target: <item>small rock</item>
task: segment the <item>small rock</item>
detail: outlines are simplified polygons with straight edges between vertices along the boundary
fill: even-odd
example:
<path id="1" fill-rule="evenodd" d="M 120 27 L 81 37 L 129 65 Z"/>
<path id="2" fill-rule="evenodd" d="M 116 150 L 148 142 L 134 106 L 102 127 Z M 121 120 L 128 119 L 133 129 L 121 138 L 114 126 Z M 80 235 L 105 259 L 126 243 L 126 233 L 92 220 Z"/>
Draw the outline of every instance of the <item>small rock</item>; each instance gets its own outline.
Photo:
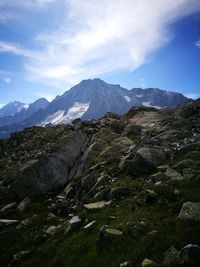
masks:
<path id="1" fill-rule="evenodd" d="M 122 263 L 121 262 L 120 267 L 133 267 L 133 264 L 129 261 L 127 261 Z"/>
<path id="2" fill-rule="evenodd" d="M 189 220 L 200 221 L 200 202 L 191 202 L 187 201 L 189 202 L 185 202 L 182 207 L 180 212 L 177 218 L 183 220 Z"/>
<path id="3" fill-rule="evenodd" d="M 28 205 L 31 203 L 31 199 L 27 197 L 19 203 L 17 207 L 18 212 L 19 211 L 23 211 L 27 206 Z"/>
<path id="4" fill-rule="evenodd" d="M 142 267 L 159 267 L 159 265 L 153 261 L 147 258 L 146 257 L 142 263 Z"/>
<path id="5" fill-rule="evenodd" d="M 0 219 L 0 226 L 7 226 L 15 224 L 18 224 L 20 222 L 18 220 L 14 220 L 4 219 Z"/>
<path id="6" fill-rule="evenodd" d="M 74 216 L 70 219 L 69 223 L 72 224 L 76 224 L 81 222 L 81 218 L 80 220 L 79 216 Z"/>
<path id="7" fill-rule="evenodd" d="M 83 228 L 86 229 L 90 228 L 95 222 L 95 220 L 91 222 L 84 226 Z"/>
<path id="8" fill-rule="evenodd" d="M 81 218 L 80 220 L 79 216 L 73 216 L 69 221 L 69 222 L 65 231 L 66 236 L 68 234 L 70 234 L 80 228 L 81 224 Z"/>
<path id="9" fill-rule="evenodd" d="M 17 262 L 16 261 L 18 262 L 22 260 L 22 258 L 23 258 L 31 252 L 29 251 L 22 251 L 18 253 L 13 255 L 13 261 Z"/>
<path id="10" fill-rule="evenodd" d="M 157 193 L 152 190 L 148 189 L 146 191 L 145 202 L 150 204 L 155 202 L 157 198 Z"/>
<path id="11" fill-rule="evenodd" d="M 49 235 L 54 235 L 56 233 L 57 227 L 55 226 L 51 226 L 47 228 L 46 233 Z"/>
<path id="12" fill-rule="evenodd" d="M 16 229 L 20 229 L 26 226 L 30 223 L 30 219 L 28 218 L 26 219 L 21 221 L 20 223 L 16 228 Z"/>
<path id="13" fill-rule="evenodd" d="M 105 225 L 100 229 L 99 234 L 99 238 L 96 243 L 97 246 L 97 250 L 101 251 L 103 250 L 107 250 L 107 248 L 109 248 L 112 243 L 113 240 L 117 240 L 121 238 L 123 234 L 123 232 L 117 229 L 111 228 L 110 228 L 106 225 Z"/>
<path id="14" fill-rule="evenodd" d="M 103 232 L 105 233 L 103 234 L 109 237 L 110 235 L 110 237 L 115 236 L 119 236 L 123 235 L 123 232 L 117 229 L 111 228 L 106 228 Z"/>
<path id="15" fill-rule="evenodd" d="M 111 203 L 111 201 L 106 201 L 108 202 L 104 201 L 101 201 L 97 202 L 86 204 L 83 206 L 87 209 L 85 210 L 91 211 L 100 209 L 105 207 L 106 206 L 110 205 Z"/>
<path id="16" fill-rule="evenodd" d="M 13 209 L 17 207 L 17 203 L 16 202 L 12 202 L 14 203 L 11 203 L 5 206 L 1 209 L 1 212 L 4 212 L 6 210 Z"/>

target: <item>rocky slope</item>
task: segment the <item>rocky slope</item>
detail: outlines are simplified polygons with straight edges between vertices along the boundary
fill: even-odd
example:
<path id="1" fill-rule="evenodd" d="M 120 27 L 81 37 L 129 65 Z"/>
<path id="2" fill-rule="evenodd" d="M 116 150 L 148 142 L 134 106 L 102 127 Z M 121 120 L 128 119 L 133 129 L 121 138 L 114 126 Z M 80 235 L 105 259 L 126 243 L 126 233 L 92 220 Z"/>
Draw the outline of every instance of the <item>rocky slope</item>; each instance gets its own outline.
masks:
<path id="1" fill-rule="evenodd" d="M 62 96 L 58 96 L 50 103 L 45 99 L 40 99 L 30 105 L 27 110 L 23 110 L 13 116 L 8 116 L 0 119 L 0 138 L 6 138 L 13 132 L 35 125 L 43 126 L 48 125 L 55 125 L 63 123 L 71 123 L 72 120 L 76 118 L 89 119 L 94 119 L 102 117 L 107 112 L 115 112 L 119 114 L 124 114 L 132 107 L 141 105 L 158 108 L 175 107 L 189 100 L 180 93 L 171 92 L 153 88 L 144 89 L 136 88 L 131 90 L 127 90 L 118 85 L 109 84 L 99 79 L 94 79 L 92 80 L 84 80 L 66 92 Z"/>
<path id="2" fill-rule="evenodd" d="M 160 110 L 150 107 L 136 107 L 131 109 L 124 115 L 120 116 L 113 113 L 108 113 L 100 119 L 88 121 L 74 120 L 72 125 L 58 125 L 54 127 L 32 127 L 18 133 L 13 134 L 9 140 L 0 140 L 0 177 L 1 181 L 0 192 L 1 207 L 0 218 L 0 266 L 88 266 L 102 266 L 117 267 L 134 266 L 138 267 L 157 266 L 171 267 L 178 266 L 199 266 L 200 234 L 200 99 L 174 109 Z"/>

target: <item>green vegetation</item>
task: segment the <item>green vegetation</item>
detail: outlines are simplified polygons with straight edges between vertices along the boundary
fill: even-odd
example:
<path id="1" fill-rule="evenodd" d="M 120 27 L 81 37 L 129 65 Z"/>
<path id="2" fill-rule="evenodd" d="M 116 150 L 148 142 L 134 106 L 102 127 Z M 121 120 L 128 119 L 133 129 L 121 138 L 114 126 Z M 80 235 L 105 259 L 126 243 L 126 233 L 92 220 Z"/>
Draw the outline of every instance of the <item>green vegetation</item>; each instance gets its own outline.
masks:
<path id="1" fill-rule="evenodd" d="M 68 190 L 61 187 L 33 198 L 30 204 L 21 212 L 14 208 L 8 209 L 0 212 L 0 219 L 20 220 L 18 225 L 3 226 L 0 222 L 0 266 L 40 267 L 119 267 L 120 263 L 131 261 L 135 267 L 140 267 L 143 260 L 149 258 L 162 266 L 166 251 L 173 246 L 179 251 L 187 244 L 200 245 L 200 214 L 198 220 L 182 220 L 177 218 L 184 202 L 200 202 L 200 166 L 199 123 L 198 119 L 199 109 L 188 108 L 162 111 L 138 107 L 130 111 L 123 117 L 103 118 L 103 126 L 94 126 L 96 133 L 90 135 L 91 141 L 88 145 L 88 151 L 84 167 L 81 173 L 68 183 Z M 30 151 L 26 161 L 24 157 L 30 147 L 34 147 L 33 153 L 44 151 L 47 158 L 57 145 L 68 143 L 68 137 L 73 133 L 74 129 L 63 125 L 55 127 L 25 129 L 24 132 L 16 134 L 10 139 L 2 144 L 1 151 L 1 164 L 6 163 L 6 169 L 1 165 L 2 170 L 0 177 L 4 181 L 0 188 L 0 198 L 1 208 L 12 202 L 19 201 L 9 185 L 13 183 L 18 166 L 22 166 L 34 158 Z M 135 176 L 129 174 L 126 167 L 126 160 L 136 162 L 135 156 L 140 147 L 146 147 L 150 148 L 140 155 L 145 173 L 138 170 Z M 104 192 L 102 201 L 112 201 L 107 205 L 97 210 L 86 210 L 83 204 L 95 202 L 95 194 Z M 153 155 L 152 148 L 162 150 L 166 156 L 162 163 L 157 164 L 158 158 Z M 82 220 L 70 229 L 70 220 L 73 215 Z M 148 111 L 156 121 L 157 125 L 148 124 L 149 118 Z M 161 174 L 156 182 L 151 179 L 151 175 L 157 173 Z M 142 121 L 129 121 L 142 112 L 143 117 L 137 117 Z M 110 192 L 119 189 L 117 197 L 111 197 Z M 80 131 L 88 132 L 92 125 L 83 127 Z M 57 227 L 55 232 L 47 233 L 50 226 Z M 154 166 L 150 171 L 146 170 L 149 162 Z M 14 155 L 10 160 L 5 157 L 10 153 Z M 168 177 L 166 173 L 167 169 L 172 171 Z M 192 111 L 193 116 L 192 120 L 188 117 Z M 20 143 L 13 145 L 20 138 Z M 91 226 L 83 228 L 92 222 Z"/>

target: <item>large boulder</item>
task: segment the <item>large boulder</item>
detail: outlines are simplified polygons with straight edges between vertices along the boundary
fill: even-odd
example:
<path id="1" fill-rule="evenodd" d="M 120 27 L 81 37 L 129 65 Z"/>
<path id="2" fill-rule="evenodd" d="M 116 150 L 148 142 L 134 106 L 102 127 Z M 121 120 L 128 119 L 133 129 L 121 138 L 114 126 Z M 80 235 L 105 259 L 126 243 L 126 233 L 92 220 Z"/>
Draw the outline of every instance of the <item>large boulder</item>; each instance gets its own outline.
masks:
<path id="1" fill-rule="evenodd" d="M 59 186 L 63 185 L 77 175 L 80 175 L 83 165 L 82 157 L 89 140 L 88 136 L 84 133 L 79 132 L 79 133 L 72 134 L 65 139 L 62 144 L 57 145 L 51 153 L 36 160 L 30 162 L 22 169 L 21 169 L 15 182 L 12 187 L 13 190 L 20 199 L 26 197 L 26 196 L 31 197 L 43 193 L 47 192 L 54 189 Z"/>
<path id="2" fill-rule="evenodd" d="M 163 262 L 165 267 L 173 267 L 177 266 L 184 267 L 195 267 L 199 266 L 200 258 L 200 246 L 192 244 L 188 244 L 179 251 L 174 247 L 169 248 L 165 254 L 164 262 Z"/>
<path id="3" fill-rule="evenodd" d="M 147 174 L 154 170 L 154 169 L 166 159 L 166 153 L 163 151 L 158 149 L 152 148 L 147 148 L 143 147 L 145 148 L 140 148 L 136 153 L 133 159 L 131 160 L 128 159 L 124 164 L 129 174 L 135 176 L 139 176 L 145 174 Z"/>

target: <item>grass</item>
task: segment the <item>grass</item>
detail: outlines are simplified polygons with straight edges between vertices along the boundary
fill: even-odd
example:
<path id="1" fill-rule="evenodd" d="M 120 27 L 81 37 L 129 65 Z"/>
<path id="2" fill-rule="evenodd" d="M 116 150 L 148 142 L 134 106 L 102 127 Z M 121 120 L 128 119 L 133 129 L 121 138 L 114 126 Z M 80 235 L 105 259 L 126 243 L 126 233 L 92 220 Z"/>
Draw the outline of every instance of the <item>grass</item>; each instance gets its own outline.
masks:
<path id="1" fill-rule="evenodd" d="M 68 235 L 64 235 L 65 226 L 45 242 L 40 244 L 34 242 L 37 236 L 41 236 L 48 225 L 56 225 L 60 223 L 58 219 L 47 220 L 47 216 L 49 211 L 45 204 L 45 199 L 38 199 L 33 201 L 29 207 L 22 214 L 18 215 L 20 219 L 28 218 L 35 214 L 37 215 L 30 225 L 21 230 L 17 230 L 13 226 L 7 231 L 1 231 L 0 240 L 0 262 L 1 266 L 7 266 L 15 253 L 25 250 L 32 250 L 21 263 L 14 265 L 24 267 L 30 267 L 34 266 L 51 267 L 59 266 L 76 267 L 98 267 L 105 266 L 114 267 L 125 261 L 132 261 L 135 265 L 139 267 L 142 261 L 146 257 L 151 258 L 159 263 L 163 260 L 164 254 L 169 247 L 173 245 L 179 249 L 189 243 L 200 244 L 200 225 L 190 221 L 182 222 L 176 218 L 184 201 L 200 201 L 200 189 L 199 182 L 190 182 L 182 181 L 174 183 L 167 183 L 162 187 L 156 187 L 155 191 L 158 193 L 161 200 L 168 199 L 169 203 L 165 206 L 159 203 L 153 204 L 143 204 L 138 210 L 132 210 L 132 206 L 134 202 L 134 196 L 115 202 L 109 206 L 97 212 L 87 213 L 83 210 L 78 214 L 86 225 L 85 219 L 87 218 L 88 222 L 95 220 L 95 224 L 90 229 L 86 230 L 82 227 L 75 233 Z M 104 247 L 99 250 L 97 244 L 99 237 L 99 229 L 104 225 L 108 225 L 113 228 L 119 229 L 124 232 L 123 236 L 109 240 Z M 148 234 L 138 237 L 132 236 L 127 230 L 128 225 L 138 225 L 141 220 L 144 220 L 147 226 L 148 232 L 157 231 L 152 234 Z M 132 180 L 131 177 L 126 176 L 123 182 L 120 178 L 117 183 L 123 185 L 125 180 L 126 185 L 142 187 L 143 180 Z M 181 196 L 175 198 L 171 198 L 171 191 L 175 187 L 181 191 Z M 8 212 L 6 216 L 13 216 L 12 212 Z M 117 217 L 114 220 L 111 216 Z"/>

